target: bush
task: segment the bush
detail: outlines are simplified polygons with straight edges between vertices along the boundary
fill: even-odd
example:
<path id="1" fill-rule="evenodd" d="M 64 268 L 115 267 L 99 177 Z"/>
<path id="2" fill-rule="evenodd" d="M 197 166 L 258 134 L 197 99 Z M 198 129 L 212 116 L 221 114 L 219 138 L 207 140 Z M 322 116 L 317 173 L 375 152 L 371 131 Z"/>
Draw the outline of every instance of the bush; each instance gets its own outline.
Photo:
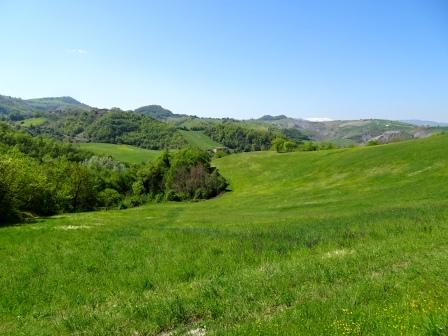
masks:
<path id="1" fill-rule="evenodd" d="M 139 193 L 143 192 L 151 195 L 151 199 L 160 200 L 162 196 L 165 200 L 176 201 L 198 199 L 205 199 L 216 196 L 227 188 L 227 182 L 219 173 L 216 169 L 210 166 L 211 154 L 196 148 L 186 148 L 173 154 L 165 153 L 155 162 L 145 167 L 138 172 L 140 181 L 135 183 Z M 143 186 L 143 190 L 139 189 Z"/>
<path id="2" fill-rule="evenodd" d="M 376 146 L 381 144 L 376 140 L 370 140 L 367 144 L 367 146 Z"/>
<path id="3" fill-rule="evenodd" d="M 122 198 L 118 191 L 114 189 L 108 188 L 106 188 L 98 194 L 98 199 L 101 205 L 107 207 L 107 208 L 117 206 L 120 202 Z"/>
<path id="4" fill-rule="evenodd" d="M 297 143 L 282 137 L 277 137 L 272 140 L 272 148 L 278 152 L 279 153 L 292 152 L 296 150 L 298 146 L 298 144 Z"/>

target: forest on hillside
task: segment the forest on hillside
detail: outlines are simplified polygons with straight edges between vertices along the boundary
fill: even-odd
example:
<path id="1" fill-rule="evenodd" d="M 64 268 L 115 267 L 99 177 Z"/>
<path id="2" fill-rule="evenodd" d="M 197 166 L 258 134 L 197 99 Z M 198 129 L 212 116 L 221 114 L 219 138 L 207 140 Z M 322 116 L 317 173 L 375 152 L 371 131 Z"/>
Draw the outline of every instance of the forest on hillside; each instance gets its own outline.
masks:
<path id="1" fill-rule="evenodd" d="M 228 183 L 210 163 L 211 157 L 209 153 L 198 149 L 188 147 L 172 153 L 165 151 L 157 161 L 143 164 L 126 164 L 116 160 L 109 156 L 101 156 L 82 150 L 67 142 L 61 142 L 46 136 L 34 136 L 22 131 L 17 130 L 6 124 L 0 122 L 0 198 L 0 222 L 4 223 L 24 219 L 37 215 L 46 216 L 63 212 L 72 212 L 85 211 L 103 208 L 125 208 L 139 205 L 150 200 L 159 201 L 164 200 L 177 201 L 206 199 L 217 195 L 226 189 Z"/>

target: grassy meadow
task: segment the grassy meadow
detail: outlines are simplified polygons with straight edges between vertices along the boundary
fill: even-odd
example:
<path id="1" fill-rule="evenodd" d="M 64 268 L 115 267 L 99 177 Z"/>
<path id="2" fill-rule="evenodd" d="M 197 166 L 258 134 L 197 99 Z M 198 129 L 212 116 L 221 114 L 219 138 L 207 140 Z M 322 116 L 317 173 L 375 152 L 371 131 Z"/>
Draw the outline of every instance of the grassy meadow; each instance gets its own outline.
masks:
<path id="1" fill-rule="evenodd" d="M 34 118 L 30 118 L 19 121 L 18 124 L 24 127 L 40 126 L 40 125 L 44 124 L 47 120 L 46 118 L 42 117 L 36 117 Z"/>
<path id="2" fill-rule="evenodd" d="M 135 163 L 139 163 L 151 161 L 158 157 L 160 155 L 160 151 L 156 150 L 150 150 L 132 146 L 128 145 L 119 144 L 97 143 L 80 143 L 79 147 L 99 155 L 110 155 L 115 159 L 124 162 Z"/>
<path id="3" fill-rule="evenodd" d="M 231 184 L 231 191 L 217 198 L 203 202 L 150 204 L 129 210 L 68 214 L 38 220 L 34 223 L 0 229 L 0 334 L 17 335 L 371 335 L 448 335 L 448 135 L 438 135 L 426 139 L 373 147 L 279 154 L 272 152 L 254 152 L 227 156 L 214 162 Z"/>
<path id="4" fill-rule="evenodd" d="M 190 131 L 180 130 L 181 133 L 188 143 L 193 146 L 197 147 L 203 150 L 213 149 L 214 148 L 218 147 L 222 147 L 223 145 L 213 140 L 201 131 Z"/>

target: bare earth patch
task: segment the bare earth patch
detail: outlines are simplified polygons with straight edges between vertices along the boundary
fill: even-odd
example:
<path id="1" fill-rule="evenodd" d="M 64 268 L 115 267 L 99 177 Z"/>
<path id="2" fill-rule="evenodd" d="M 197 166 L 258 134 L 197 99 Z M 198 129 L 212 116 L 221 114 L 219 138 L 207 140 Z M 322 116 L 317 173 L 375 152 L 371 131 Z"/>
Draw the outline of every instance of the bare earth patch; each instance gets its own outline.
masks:
<path id="1" fill-rule="evenodd" d="M 172 336 L 176 335 L 193 336 L 205 336 L 206 334 L 206 329 L 205 327 L 201 327 L 199 328 L 193 329 L 188 331 L 184 333 L 179 334 L 174 331 L 166 331 L 159 334 L 157 335 L 160 336 Z"/>
<path id="2" fill-rule="evenodd" d="M 186 335 L 195 336 L 202 336 L 206 335 L 206 329 L 204 328 L 196 328 L 198 329 L 194 329 L 187 332 Z"/>
<path id="3" fill-rule="evenodd" d="M 338 249 L 340 250 L 336 250 L 325 253 L 324 258 L 333 258 L 342 257 L 348 255 L 354 254 L 355 252 L 354 250 Z"/>
<path id="4" fill-rule="evenodd" d="M 64 226 L 61 226 L 57 227 L 58 229 L 65 230 L 75 230 L 88 229 L 92 228 L 92 226 L 84 225 L 75 226 L 73 225 L 68 225 Z"/>

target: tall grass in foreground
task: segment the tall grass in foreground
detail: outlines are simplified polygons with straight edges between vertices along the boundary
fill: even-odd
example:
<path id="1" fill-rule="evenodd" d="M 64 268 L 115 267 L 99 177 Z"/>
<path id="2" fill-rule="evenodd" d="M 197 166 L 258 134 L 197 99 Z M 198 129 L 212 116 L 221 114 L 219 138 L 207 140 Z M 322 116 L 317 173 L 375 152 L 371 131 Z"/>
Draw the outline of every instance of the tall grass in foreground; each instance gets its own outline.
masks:
<path id="1" fill-rule="evenodd" d="M 156 204 L 128 210 L 65 215 L 41 220 L 35 224 L 0 229 L 0 333 L 21 335 L 76 334 L 103 335 L 152 335 L 183 334 L 193 330 L 211 335 L 447 335 L 448 326 L 448 135 L 384 146 L 305 153 L 278 154 L 271 152 L 238 154 L 215 161 L 220 170 L 231 182 L 232 192 L 205 202 Z"/>

